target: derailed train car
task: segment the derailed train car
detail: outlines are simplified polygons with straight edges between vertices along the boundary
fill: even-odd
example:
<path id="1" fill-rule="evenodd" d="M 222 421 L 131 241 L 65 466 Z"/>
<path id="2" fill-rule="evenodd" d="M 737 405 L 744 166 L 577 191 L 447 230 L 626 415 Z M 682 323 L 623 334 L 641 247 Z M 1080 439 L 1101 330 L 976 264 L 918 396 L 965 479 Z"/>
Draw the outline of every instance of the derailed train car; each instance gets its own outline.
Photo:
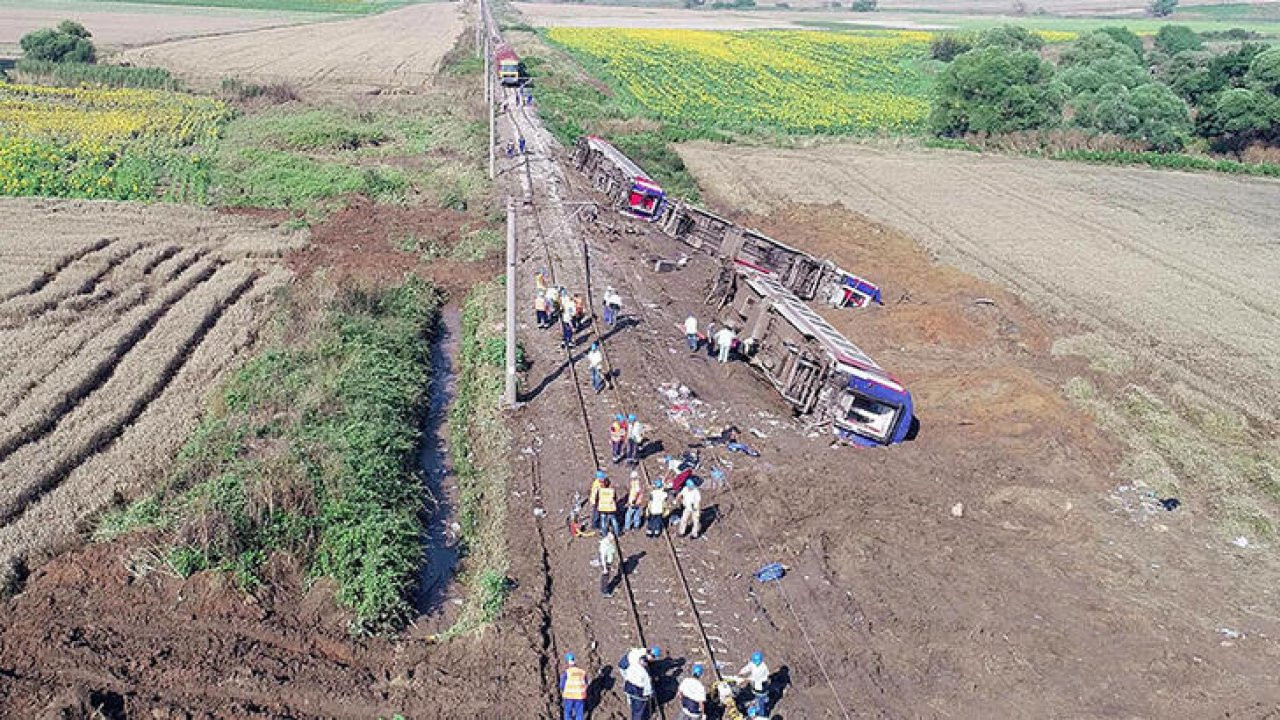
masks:
<path id="1" fill-rule="evenodd" d="M 657 220 L 664 206 L 666 195 L 659 185 L 648 177 L 634 162 L 606 141 L 596 136 L 585 136 L 579 139 L 573 154 L 573 163 L 592 183 L 595 188 L 611 200 L 615 207 L 626 214 L 649 221 Z"/>
<path id="2" fill-rule="evenodd" d="M 830 424 L 833 431 L 846 441 L 864 445 L 889 445 L 905 440 L 912 428 L 914 412 L 911 394 L 903 385 L 770 275 L 739 266 L 735 285 L 720 319 L 738 330 L 741 353 L 757 368 L 799 415 L 810 415 L 817 421 Z"/>

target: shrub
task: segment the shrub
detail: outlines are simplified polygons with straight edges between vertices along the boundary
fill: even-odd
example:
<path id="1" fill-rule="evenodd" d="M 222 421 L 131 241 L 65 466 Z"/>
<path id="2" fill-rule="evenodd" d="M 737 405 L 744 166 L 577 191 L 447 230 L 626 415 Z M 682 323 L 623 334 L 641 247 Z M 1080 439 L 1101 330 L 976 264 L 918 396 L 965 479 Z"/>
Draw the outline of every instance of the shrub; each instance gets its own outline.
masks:
<path id="1" fill-rule="evenodd" d="M 1104 34 L 1119 43 L 1131 49 L 1136 57 L 1141 57 L 1144 51 L 1143 40 L 1126 27 L 1116 26 L 1106 26 L 1098 29 L 1096 32 Z"/>
<path id="2" fill-rule="evenodd" d="M 1055 81 L 1053 67 L 1031 52 L 1009 50 L 997 47 L 985 47 L 960 55 L 940 75 L 935 106 L 930 118 L 930 126 L 938 134 L 953 136 L 969 132 L 998 133 L 1049 126 L 1056 123 L 1060 117 L 1064 88 Z"/>
<path id="3" fill-rule="evenodd" d="M 1110 33 L 1099 30 L 1081 35 L 1074 43 L 1063 52 L 1060 61 L 1060 67 L 1070 67 L 1078 65 L 1091 65 L 1105 60 L 1116 59 L 1137 64 L 1141 63 L 1141 50 L 1135 51 L 1132 46 L 1118 40 Z"/>
<path id="4" fill-rule="evenodd" d="M 857 12 L 871 12 L 876 10 L 878 6 L 877 0 L 854 0 L 850 4 L 850 10 Z"/>
<path id="5" fill-rule="evenodd" d="M 1155 48 L 1171 56 L 1183 51 L 1203 49 L 1203 40 L 1191 29 L 1184 25 L 1170 25 L 1162 25 L 1155 37 Z"/>
<path id="6" fill-rule="evenodd" d="M 973 49 L 975 45 L 975 38 L 971 34 L 952 32 L 936 34 L 930 45 L 930 55 L 934 59 L 946 62 L 950 62 L 960 55 Z"/>
<path id="7" fill-rule="evenodd" d="M 977 44 L 980 47 L 999 47 L 1011 50 L 1039 51 L 1045 44 L 1042 37 L 1019 25 L 1005 25 L 988 29 L 980 34 Z"/>
<path id="8" fill-rule="evenodd" d="M 1248 83 L 1257 89 L 1276 95 L 1280 95 L 1280 48 L 1273 47 L 1259 53 L 1252 59 L 1245 77 Z"/>
<path id="9" fill-rule="evenodd" d="M 71 62 L 90 63 L 96 60 L 96 52 L 89 32 L 82 24 L 69 20 L 64 20 L 55 28 L 47 28 L 31 32 L 21 38 L 20 45 L 27 59 L 54 62 Z"/>
<path id="10" fill-rule="evenodd" d="M 1151 14 L 1157 17 L 1165 17 L 1171 15 L 1177 6 L 1178 0 L 1154 0 L 1149 7 Z"/>

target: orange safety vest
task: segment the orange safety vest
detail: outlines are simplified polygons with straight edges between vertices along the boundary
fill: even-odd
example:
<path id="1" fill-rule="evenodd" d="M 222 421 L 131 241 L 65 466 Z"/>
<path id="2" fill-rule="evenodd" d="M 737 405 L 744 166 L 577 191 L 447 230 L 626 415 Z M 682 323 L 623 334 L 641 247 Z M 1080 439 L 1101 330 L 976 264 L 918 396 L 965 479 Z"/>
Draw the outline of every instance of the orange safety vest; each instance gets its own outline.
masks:
<path id="1" fill-rule="evenodd" d="M 633 507 L 639 505 L 641 500 L 643 490 L 639 483 L 635 483 L 630 486 L 628 498 L 628 504 Z"/>
<path id="2" fill-rule="evenodd" d="M 534 307 L 535 311 L 546 311 L 547 302 L 544 297 L 539 295 L 534 297 Z"/>
<path id="3" fill-rule="evenodd" d="M 614 487 L 605 487 L 601 486 L 598 491 L 598 510 L 603 513 L 609 513 L 616 512 L 616 495 Z"/>
<path id="4" fill-rule="evenodd" d="M 627 432 L 627 425 L 614 420 L 610 427 L 610 440 L 613 442 L 620 442 L 626 438 Z"/>
<path id="5" fill-rule="evenodd" d="M 580 668 L 576 667 L 568 667 L 565 671 L 565 684 L 562 694 L 563 700 L 586 700 L 588 685 L 586 672 Z"/>

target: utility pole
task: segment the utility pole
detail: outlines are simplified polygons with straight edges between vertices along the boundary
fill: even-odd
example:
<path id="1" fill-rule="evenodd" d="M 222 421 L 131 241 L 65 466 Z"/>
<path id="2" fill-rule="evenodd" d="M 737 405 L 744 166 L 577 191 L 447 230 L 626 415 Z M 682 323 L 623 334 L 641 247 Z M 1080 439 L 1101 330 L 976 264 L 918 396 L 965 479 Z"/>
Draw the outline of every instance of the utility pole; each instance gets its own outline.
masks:
<path id="1" fill-rule="evenodd" d="M 506 289 L 506 370 L 504 404 L 507 408 L 517 408 L 516 374 L 516 232 L 514 203 L 508 199 L 507 206 L 507 256 Z"/>

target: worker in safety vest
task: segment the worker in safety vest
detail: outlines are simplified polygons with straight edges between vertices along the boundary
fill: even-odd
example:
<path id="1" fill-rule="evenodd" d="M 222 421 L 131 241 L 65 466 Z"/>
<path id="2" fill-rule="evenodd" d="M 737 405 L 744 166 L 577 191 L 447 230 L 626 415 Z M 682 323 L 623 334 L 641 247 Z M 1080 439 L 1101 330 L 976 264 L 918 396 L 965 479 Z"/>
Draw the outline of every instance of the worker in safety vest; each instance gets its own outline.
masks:
<path id="1" fill-rule="evenodd" d="M 617 500 L 616 489 L 612 487 L 610 479 L 606 477 L 599 480 L 599 486 L 596 493 L 596 507 L 599 519 L 599 529 L 602 534 L 619 534 L 619 525 L 617 515 Z"/>
<path id="2" fill-rule="evenodd" d="M 648 522 L 645 534 L 650 537 L 658 537 L 662 532 L 667 512 L 667 491 L 660 479 L 654 479 L 647 511 L 648 515 Z"/>
<path id="3" fill-rule="evenodd" d="M 644 428 L 633 413 L 627 416 L 627 447 L 626 454 L 629 465 L 635 465 L 638 461 L 638 454 L 640 449 L 644 443 Z"/>
<path id="4" fill-rule="evenodd" d="M 565 658 L 567 666 L 560 676 L 560 688 L 563 704 L 563 720 L 583 720 L 585 713 L 585 705 L 588 689 L 588 677 L 586 671 L 576 666 L 576 659 L 574 653 L 566 653 Z"/>
<path id="5" fill-rule="evenodd" d="M 750 661 L 739 670 L 738 674 L 743 682 L 750 685 L 754 699 L 751 707 L 755 708 L 759 717 L 768 717 L 769 686 L 769 667 L 764 663 L 762 652 L 757 651 L 752 654 Z"/>
<path id="6" fill-rule="evenodd" d="M 539 289 L 535 296 L 533 305 L 538 328 L 546 328 L 548 324 L 548 302 L 543 291 Z"/>
<path id="7" fill-rule="evenodd" d="M 547 289 L 547 277 L 545 271 L 540 270 L 535 273 L 535 282 L 537 290 L 538 290 L 544 293 Z"/>
<path id="8" fill-rule="evenodd" d="M 612 455 L 612 459 L 615 464 L 621 461 L 623 454 L 624 444 L 627 438 L 627 425 L 625 417 L 620 413 L 615 415 L 615 420 L 611 425 L 609 431 L 609 437 L 611 445 Z"/>
<path id="9" fill-rule="evenodd" d="M 633 648 L 620 660 L 619 665 L 624 683 L 624 692 L 628 697 L 631 720 L 648 720 L 654 696 L 654 690 L 649 665 L 661 658 L 661 649 L 656 645 L 649 649 L 642 648 Z"/>
<path id="10" fill-rule="evenodd" d="M 630 483 L 623 526 L 623 531 L 638 530 L 642 526 L 644 513 L 644 495 L 643 488 L 638 472 L 632 470 L 630 478 Z"/>
<path id="11" fill-rule="evenodd" d="M 599 529 L 600 525 L 600 518 L 598 508 L 598 498 L 599 490 L 606 475 L 603 470 L 597 469 L 594 474 L 593 481 L 590 488 L 587 504 L 591 509 L 591 525 L 593 529 Z"/>
<path id="12" fill-rule="evenodd" d="M 699 663 L 694 663 L 689 677 L 685 677 L 679 684 L 677 694 L 677 700 L 681 708 L 682 718 L 689 720 L 704 720 L 707 691 L 701 680 L 703 673 L 703 665 Z"/>
<path id="13" fill-rule="evenodd" d="M 580 293 L 573 293 L 571 300 L 573 309 L 575 328 L 580 328 L 585 318 L 585 301 Z"/>

